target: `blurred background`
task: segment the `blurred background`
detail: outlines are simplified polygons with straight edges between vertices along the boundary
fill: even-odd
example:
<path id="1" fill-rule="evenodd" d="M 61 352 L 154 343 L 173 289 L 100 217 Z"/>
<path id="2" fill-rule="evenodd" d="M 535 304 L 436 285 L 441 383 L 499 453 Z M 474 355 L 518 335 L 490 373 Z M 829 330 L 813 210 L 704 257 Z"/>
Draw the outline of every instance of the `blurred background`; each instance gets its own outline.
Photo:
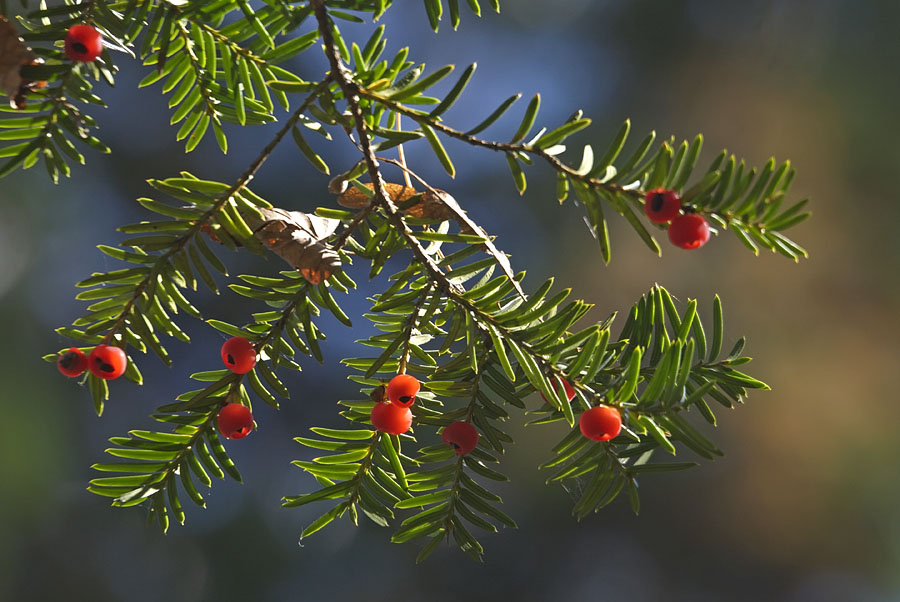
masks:
<path id="1" fill-rule="evenodd" d="M 312 491 L 316 483 L 288 461 L 310 455 L 290 439 L 313 425 L 342 427 L 334 401 L 359 395 L 337 360 L 357 353 L 352 342 L 369 334 L 360 317 L 353 332 L 326 320 L 327 365 L 306 360 L 299 375 L 286 375 L 293 395 L 279 414 L 260 404 L 258 433 L 229 445 L 246 483 L 215 482 L 205 510 L 190 507 L 187 527 L 173 526 L 166 537 L 144 523 L 144 511 L 114 509 L 84 489 L 111 436 L 151 426 L 150 411 L 192 387 L 187 378 L 194 371 L 218 368 L 219 333 L 182 318 L 194 344 L 169 343 L 177 364 L 170 370 L 150 356 L 140 358 L 146 386 L 115 381 L 103 420 L 95 418 L 88 393 L 39 358 L 70 344 L 53 332 L 82 314 L 72 284 L 94 271 L 116 269 L 93 245 L 119 242 L 116 226 L 148 218 L 133 199 L 152 194 L 144 179 L 173 176 L 184 168 L 203 178 L 233 182 L 271 137 L 272 128 L 231 128 L 229 154 L 223 158 L 211 137 L 185 158 L 158 87 L 135 91 L 147 69 L 122 59 L 118 87 L 100 92 L 112 108 L 95 112 L 112 156 L 88 153 L 88 165 L 54 187 L 39 168 L 0 181 L 0 373 L 3 425 L 0 454 L 0 599 L 118 601 L 273 600 L 550 600 L 880 602 L 900 599 L 900 447 L 896 377 L 900 251 L 896 229 L 900 209 L 893 177 L 900 162 L 900 119 L 897 115 L 900 3 L 889 1 L 671 1 L 507 0 L 502 15 L 487 14 L 480 21 L 465 11 L 459 32 L 430 33 L 421 2 L 400 2 L 385 15 L 390 54 L 408 43 L 412 57 L 429 65 L 480 63 L 470 89 L 447 116 L 448 123 L 465 130 L 511 93 L 543 94 L 541 123 L 553 125 L 581 107 L 595 124 L 578 140 L 602 150 L 626 116 L 636 138 L 651 130 L 680 139 L 704 133 L 706 162 L 723 147 L 761 166 L 771 154 L 796 166 L 794 198 L 811 197 L 815 217 L 790 233 L 812 254 L 799 265 L 767 252 L 755 258 L 731 235 L 716 237 L 700 251 L 686 253 L 665 245 L 662 259 L 651 254 L 621 220 L 612 220 L 613 262 L 605 267 L 576 206 L 555 202 L 553 173 L 542 166 L 531 168 L 526 196 L 517 197 L 503 157 L 449 143 L 460 176 L 450 182 L 424 143 L 407 145 L 409 165 L 455 198 L 492 233 L 533 287 L 549 275 L 596 305 L 594 319 L 625 308 L 657 281 L 682 300 L 698 298 L 707 317 L 716 291 L 724 298 L 727 344 L 747 333 L 751 373 L 772 385 L 732 412 L 722 410 L 714 437 L 727 456 L 685 473 L 644 477 L 641 516 L 633 517 L 624 498 L 579 524 L 569 514 L 577 492 L 546 486 L 536 468 L 561 432 L 509 426 L 517 441 L 504 463 L 513 480 L 500 490 L 520 529 L 482 537 L 487 561 L 479 566 L 454 548 L 442 548 L 420 566 L 413 564 L 420 544 L 394 546 L 386 529 L 340 521 L 298 545 L 298 534 L 325 508 L 281 509 L 280 496 Z M 287 142 L 263 168 L 253 188 L 279 207 L 308 211 L 333 204 L 326 183 Z M 204 314 L 243 324 L 257 305 L 229 293 L 196 296 Z M 228 257 L 234 273 L 272 274 L 283 267 L 277 261 L 239 255 Z M 322 76 L 326 65 L 313 50 L 292 66 L 308 80 Z M 322 149 L 335 172 L 355 161 L 348 147 Z M 508 137 L 517 116 L 486 132 L 488 139 Z M 372 25 L 345 27 L 346 38 L 366 41 Z M 344 304 L 358 318 L 366 306 L 359 294 Z M 354 273 L 365 294 L 382 286 Z"/>

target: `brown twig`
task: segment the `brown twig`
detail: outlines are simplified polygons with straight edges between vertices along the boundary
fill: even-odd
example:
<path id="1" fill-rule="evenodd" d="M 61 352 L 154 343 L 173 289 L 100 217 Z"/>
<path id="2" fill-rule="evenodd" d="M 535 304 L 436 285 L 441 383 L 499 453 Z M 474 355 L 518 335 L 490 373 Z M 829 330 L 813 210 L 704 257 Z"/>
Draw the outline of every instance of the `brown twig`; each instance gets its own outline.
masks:
<path id="1" fill-rule="evenodd" d="M 451 282 L 443 271 L 427 253 L 413 234 L 403 219 L 401 214 L 385 190 L 385 182 L 379 170 L 379 163 L 374 153 L 359 101 L 359 87 L 352 79 L 341 58 L 335 42 L 323 0 L 309 0 L 314 10 L 329 62 L 331 66 L 331 76 L 341 87 L 352 116 L 373 188 L 374 203 L 384 209 L 389 219 L 406 241 L 421 263 L 425 266 L 438 286 L 447 293 L 461 293 L 459 287 Z"/>
<path id="2" fill-rule="evenodd" d="M 543 149 L 525 144 L 507 143 L 485 140 L 450 127 L 428 115 L 409 108 L 401 104 L 386 98 L 364 88 L 358 88 L 359 95 L 382 105 L 396 113 L 410 117 L 419 124 L 424 124 L 448 136 L 462 141 L 471 145 L 483 147 L 497 152 L 516 153 L 523 153 L 539 157 L 548 163 L 556 170 L 564 173 L 571 178 L 582 182 L 592 187 L 605 189 L 610 192 L 638 197 L 644 196 L 641 192 L 627 187 L 602 181 L 580 173 Z"/>

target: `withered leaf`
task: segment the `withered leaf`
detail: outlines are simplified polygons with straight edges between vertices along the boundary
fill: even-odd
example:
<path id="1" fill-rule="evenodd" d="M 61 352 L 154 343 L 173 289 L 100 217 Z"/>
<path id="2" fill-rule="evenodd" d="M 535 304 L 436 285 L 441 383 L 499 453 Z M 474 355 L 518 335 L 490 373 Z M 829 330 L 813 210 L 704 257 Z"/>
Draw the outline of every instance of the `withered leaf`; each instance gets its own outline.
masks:
<path id="1" fill-rule="evenodd" d="M 386 388 L 383 384 L 374 388 L 370 393 L 370 399 L 376 403 L 380 403 L 386 400 Z"/>
<path id="2" fill-rule="evenodd" d="M 507 256 L 495 246 L 486 233 L 480 226 L 470 219 L 452 195 L 442 190 L 434 189 L 420 193 L 408 186 L 394 183 L 385 183 L 385 189 L 391 199 L 405 214 L 419 218 L 442 220 L 453 220 L 458 223 L 462 232 L 478 235 L 486 239 L 481 247 L 496 260 L 521 297 L 525 300 L 525 294 L 519 283 L 515 280 L 511 265 Z M 370 199 L 361 190 L 351 187 L 338 196 L 337 202 L 342 206 L 357 209 L 368 206 Z M 371 184 L 364 184 L 368 188 L 372 188 Z"/>
<path id="3" fill-rule="evenodd" d="M 0 89 L 9 96 L 11 106 L 21 109 L 25 107 L 25 93 L 37 83 L 22 78 L 19 71 L 23 65 L 33 64 L 38 60 L 36 56 L 19 36 L 17 31 L 13 24 L 2 15 L 0 15 Z"/>
<path id="4" fill-rule="evenodd" d="M 315 286 L 342 268 L 339 254 L 329 247 L 325 241 L 336 231 L 340 220 L 319 217 L 315 215 L 275 208 L 271 209 L 259 208 L 263 220 L 245 215 L 248 224 L 253 230 L 257 239 L 268 249 L 282 258 L 293 268 L 299 271 L 307 281 Z"/>
<path id="5" fill-rule="evenodd" d="M 385 189 L 392 201 L 399 206 L 403 213 L 416 218 L 442 220 L 453 219 L 453 216 L 443 201 L 443 197 L 450 197 L 448 193 L 440 190 L 420 192 L 411 187 L 394 183 L 385 183 Z M 370 199 L 361 191 L 352 186 L 337 197 L 338 204 L 347 208 L 360 209 L 369 205 Z M 372 188 L 371 184 L 364 184 L 368 188 Z"/>

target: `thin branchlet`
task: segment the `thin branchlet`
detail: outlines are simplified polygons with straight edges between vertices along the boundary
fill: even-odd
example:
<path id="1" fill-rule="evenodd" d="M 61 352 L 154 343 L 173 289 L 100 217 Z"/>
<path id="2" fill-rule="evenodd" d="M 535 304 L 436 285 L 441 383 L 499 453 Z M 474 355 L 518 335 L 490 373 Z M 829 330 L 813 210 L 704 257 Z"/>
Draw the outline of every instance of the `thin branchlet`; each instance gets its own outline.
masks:
<path id="1" fill-rule="evenodd" d="M 205 213 L 195 220 L 192 226 L 172 244 L 168 251 L 158 256 L 150 273 L 136 285 L 132 298 L 125 305 L 111 328 L 104 337 L 103 343 L 107 345 L 124 324 L 138 300 L 168 260 L 182 250 L 204 226 L 209 223 L 222 208 L 237 194 L 247 186 L 278 145 L 297 123 L 305 112 L 318 96 L 331 82 L 330 75 L 321 81 L 294 112 L 285 124 L 229 189 L 219 197 L 216 201 Z"/>
<path id="2" fill-rule="evenodd" d="M 447 125 L 437 118 L 385 97 L 377 92 L 358 86 L 357 91 L 359 96 L 381 105 L 398 115 L 403 115 L 412 119 L 418 124 L 426 126 L 447 136 L 461 141 L 473 146 L 485 148 L 497 152 L 508 153 L 512 155 L 521 154 L 537 157 L 549 164 L 553 169 L 571 179 L 582 183 L 587 187 L 630 198 L 634 202 L 641 203 L 645 193 L 640 186 L 618 184 L 599 179 L 568 165 L 555 156 L 542 148 L 524 143 L 501 142 L 484 139 L 461 131 Z M 715 216 L 727 225 L 745 226 L 764 230 L 767 225 L 758 219 L 749 221 L 729 210 L 719 210 L 693 207 L 692 211 L 705 216 Z"/>
<path id="3" fill-rule="evenodd" d="M 449 540 L 453 527 L 453 518 L 455 514 L 455 507 L 461 485 L 461 479 L 464 469 L 463 455 L 459 455 L 457 459 L 451 489 L 447 513 L 444 523 L 444 530 L 443 537 Z M 489 355 L 492 348 L 492 342 L 488 336 L 483 342 L 484 347 L 480 357 L 477 362 L 480 369 L 475 373 L 474 380 L 472 384 L 472 391 L 469 402 L 466 407 L 466 412 L 463 421 L 470 422 L 477 404 L 479 388 L 483 371 L 483 367 Z"/>
<path id="4" fill-rule="evenodd" d="M 357 87 L 360 96 L 381 104 L 392 111 L 409 117 L 421 125 L 423 124 L 448 136 L 462 141 L 474 146 L 478 146 L 499 152 L 514 153 L 522 153 L 538 157 L 550 164 L 554 169 L 567 175 L 572 179 L 580 181 L 589 186 L 620 194 L 642 197 L 642 193 L 637 190 L 612 183 L 602 181 L 580 173 L 575 169 L 567 165 L 541 148 L 525 144 L 490 141 L 452 128 L 426 113 L 422 113 L 364 88 Z"/>
<path id="5" fill-rule="evenodd" d="M 420 316 L 420 311 L 431 294 L 433 285 L 432 283 L 428 283 L 422 290 L 414 308 L 407 321 L 404 345 L 404 349 L 401 356 L 398 368 L 398 374 L 405 374 L 411 350 L 411 340 L 416 329 Z"/>
<path id="6" fill-rule="evenodd" d="M 323 0 L 311 0 L 328 59 L 331 66 L 331 75 L 341 87 L 354 122 L 360 145 L 366 163 L 367 171 L 372 183 L 374 203 L 383 208 L 391 222 L 405 239 L 419 261 L 423 263 L 440 288 L 446 292 L 459 291 L 459 287 L 451 283 L 446 275 L 429 255 L 412 233 L 385 189 L 385 182 L 379 168 L 379 164 L 371 145 L 370 138 L 358 97 L 359 87 L 353 80 L 342 60 L 334 39 L 330 22 Z"/>

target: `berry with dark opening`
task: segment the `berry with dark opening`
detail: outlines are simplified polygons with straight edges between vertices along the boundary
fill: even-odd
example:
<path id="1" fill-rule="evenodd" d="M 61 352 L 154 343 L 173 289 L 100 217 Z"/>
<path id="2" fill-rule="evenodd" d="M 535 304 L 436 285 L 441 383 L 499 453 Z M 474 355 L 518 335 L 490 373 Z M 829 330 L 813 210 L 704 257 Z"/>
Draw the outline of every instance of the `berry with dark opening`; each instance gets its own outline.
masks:
<path id="1" fill-rule="evenodd" d="M 248 407 L 238 403 L 229 403 L 221 408 L 218 414 L 217 419 L 218 428 L 222 435 L 228 439 L 241 439 L 250 433 L 253 429 L 254 422 L 251 411 Z"/>
<path id="2" fill-rule="evenodd" d="M 451 445 L 454 449 L 457 455 L 466 455 L 475 449 L 479 439 L 479 435 L 475 428 L 468 422 L 459 421 L 452 423 L 445 428 L 442 433 L 442 441 L 446 444 Z"/>
<path id="3" fill-rule="evenodd" d="M 92 62 L 99 57 L 103 49 L 103 43 L 101 34 L 91 25 L 73 25 L 68 31 L 65 40 L 65 53 L 68 58 L 74 61 L 81 62 Z"/>
<path id="4" fill-rule="evenodd" d="M 683 249 L 695 249 L 701 247 L 709 240 L 710 234 L 709 226 L 707 220 L 701 215 L 691 213 L 677 216 L 668 227 L 668 235 L 671 242 L 676 246 Z"/>
<path id="5" fill-rule="evenodd" d="M 378 431 L 389 434 L 398 435 L 405 433 L 411 426 L 413 417 L 411 410 L 407 407 L 403 407 L 387 402 L 379 402 L 374 405 L 371 414 L 371 420 L 372 424 Z"/>
<path id="6" fill-rule="evenodd" d="M 576 394 L 574 389 L 568 381 L 562 380 L 563 388 L 567 399 L 570 403 L 573 400 Z M 554 378 L 551 381 L 553 385 L 554 390 L 558 392 L 559 388 L 558 379 Z M 539 393 L 545 402 L 549 403 L 549 400 L 545 397 L 543 393 Z"/>
<path id="7" fill-rule="evenodd" d="M 119 347 L 102 344 L 93 349 L 88 358 L 88 368 L 94 376 L 106 380 L 110 380 L 118 378 L 125 372 L 127 365 L 127 358 L 125 352 Z"/>
<path id="8" fill-rule="evenodd" d="M 229 339 L 224 343 L 221 349 L 221 356 L 224 363 L 232 372 L 239 374 L 244 374 L 252 370 L 257 361 L 257 354 L 255 349 L 251 343 L 245 338 L 236 336 Z"/>
<path id="9" fill-rule="evenodd" d="M 655 223 L 665 223 L 674 219 L 681 208 L 681 198 L 675 191 L 662 188 L 656 188 L 646 193 L 644 200 L 644 209 L 645 213 L 650 220 Z"/>
<path id="10" fill-rule="evenodd" d="M 415 401 L 416 396 L 420 389 L 420 383 L 416 378 L 407 374 L 399 374 L 391 379 L 387 387 L 387 395 L 390 402 L 402 408 L 409 408 Z"/>
<path id="11" fill-rule="evenodd" d="M 78 377 L 88 368 L 88 357 L 79 349 L 74 347 L 59 356 L 57 361 L 57 365 L 60 372 L 67 377 Z"/>
<path id="12" fill-rule="evenodd" d="M 621 415 L 617 409 L 613 407 L 601 405 L 590 409 L 581 414 L 579 422 L 580 430 L 584 436 L 595 441 L 607 441 L 612 439 L 619 435 L 622 425 Z"/>

